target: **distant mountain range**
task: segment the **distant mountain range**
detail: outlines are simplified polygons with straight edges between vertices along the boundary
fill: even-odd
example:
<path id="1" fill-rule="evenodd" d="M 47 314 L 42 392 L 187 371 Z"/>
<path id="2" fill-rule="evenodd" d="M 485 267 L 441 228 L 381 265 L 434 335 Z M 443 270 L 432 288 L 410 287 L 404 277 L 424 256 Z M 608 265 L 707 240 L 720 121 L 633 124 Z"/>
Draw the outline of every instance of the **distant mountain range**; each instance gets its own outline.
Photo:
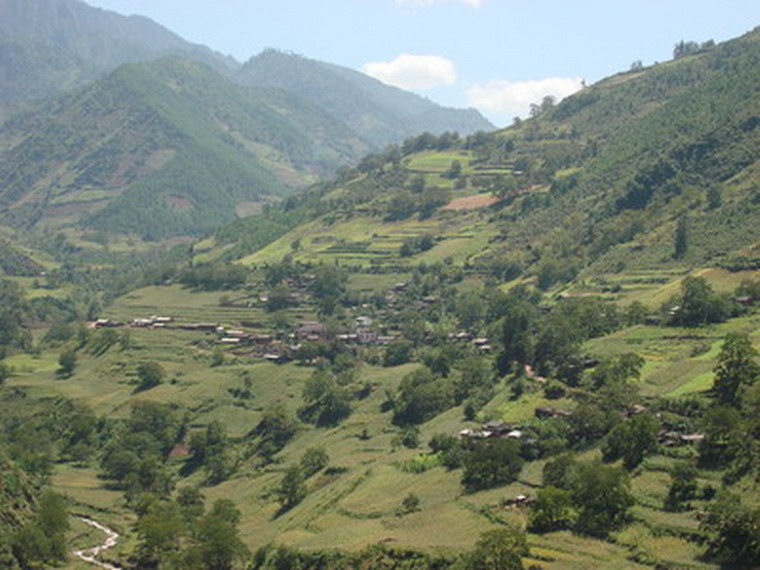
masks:
<path id="1" fill-rule="evenodd" d="M 4 120 L 0 132 L 0 222 L 16 228 L 48 227 L 73 231 L 83 237 L 98 229 L 153 240 L 203 233 L 237 216 L 256 211 L 266 200 L 327 177 L 341 166 L 355 164 L 363 155 L 424 131 L 469 133 L 494 127 L 475 110 L 450 109 L 345 68 L 282 52 L 266 51 L 243 65 L 204 46 L 192 44 L 144 17 L 126 17 L 73 0 L 0 0 L 0 104 Z"/>
<path id="2" fill-rule="evenodd" d="M 123 63 L 148 60 L 170 55 L 182 55 L 206 63 L 219 70 L 239 67 L 238 63 L 203 46 L 190 43 L 147 18 L 138 16 L 127 17 L 105 10 L 91 7 L 78 0 L 0 0 L 0 92 L 0 104 L 39 98 L 61 92 L 102 76 Z"/>
<path id="3" fill-rule="evenodd" d="M 295 187 L 302 187 L 328 174 L 338 166 L 356 160 L 371 148 L 343 123 L 287 92 L 240 87 L 201 63 L 171 57 L 149 63 L 125 64 L 103 79 L 8 120 L 0 131 L 3 144 L 0 174 L 3 184 L 0 194 L 0 221 L 14 227 L 65 226 L 136 235 L 148 240 L 159 240 L 175 235 L 195 235 L 207 231 Z"/>
<path id="4" fill-rule="evenodd" d="M 168 56 L 179 56 L 201 62 L 242 85 L 276 87 L 306 99 L 347 124 L 371 144 L 380 147 L 426 131 L 438 134 L 448 130 L 465 134 L 495 128 L 477 110 L 445 108 L 417 95 L 384 84 L 357 71 L 291 54 L 268 50 L 242 64 L 207 47 L 191 43 L 149 19 L 141 16 L 126 16 L 90 6 L 79 0 L 0 0 L 0 105 L 29 101 L 60 93 L 102 77 L 124 63 L 149 61 Z"/>
<path id="5" fill-rule="evenodd" d="M 479 130 L 491 130 L 495 127 L 486 120 L 475 109 L 454 109 L 442 107 L 426 99 L 398 88 L 387 85 L 354 70 L 275 50 L 267 50 L 252 58 L 234 74 L 235 80 L 244 85 L 279 88 L 297 94 L 334 116 L 343 120 L 364 138 L 377 147 L 381 147 L 427 131 L 436 134 L 451 131 L 469 134 Z"/>

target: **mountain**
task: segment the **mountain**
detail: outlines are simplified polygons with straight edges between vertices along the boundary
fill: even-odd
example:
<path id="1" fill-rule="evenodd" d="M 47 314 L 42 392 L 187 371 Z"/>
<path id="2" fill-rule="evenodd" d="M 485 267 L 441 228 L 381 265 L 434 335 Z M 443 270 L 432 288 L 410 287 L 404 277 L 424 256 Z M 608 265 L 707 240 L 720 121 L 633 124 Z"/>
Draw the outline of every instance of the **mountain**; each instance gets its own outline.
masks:
<path id="1" fill-rule="evenodd" d="M 756 30 L 736 40 L 639 71 L 618 74 L 589 87 L 558 104 L 546 100 L 537 116 L 503 131 L 477 134 L 466 138 L 421 136 L 408 140 L 401 149 L 368 157 L 352 174 L 313 190 L 304 202 L 305 225 L 293 225 L 280 240 L 263 249 L 257 217 L 217 232 L 218 243 L 229 244 L 223 255 L 253 263 L 276 260 L 286 244 L 301 240 L 295 259 L 394 268 L 450 258 L 468 268 L 541 280 L 544 287 L 594 273 L 700 264 L 757 268 L 760 233 L 760 189 L 757 182 L 760 115 L 756 78 L 760 69 L 760 31 Z M 404 242 L 431 236 L 430 248 L 405 250 L 412 253 L 398 258 Z M 688 228 L 688 249 L 674 253 L 674 239 L 679 227 Z"/>
<path id="2" fill-rule="evenodd" d="M 0 464 L 14 484 L 16 468 L 43 476 L 81 513 L 120 531 L 119 544 L 98 556 L 119 567 L 193 566 L 280 568 L 491 568 L 497 558 L 510 568 L 750 568 L 758 561 L 759 473 L 760 188 L 758 172 L 760 29 L 735 40 L 695 50 L 670 62 L 609 77 L 560 103 L 545 99 L 530 118 L 501 131 L 467 136 L 421 134 L 361 160 L 356 166 L 219 230 L 191 247 L 176 248 L 143 273 L 147 255 L 116 268 L 118 242 L 103 248 L 102 264 L 62 257 L 37 278 L 3 278 L 0 317 Z M 105 132 L 122 137 L 116 109 L 151 118 L 136 125 L 164 152 L 146 160 L 103 142 L 104 156 L 133 157 L 146 172 L 182 155 L 184 161 L 129 206 L 205 175 L 192 161 L 225 156 L 231 177 L 242 167 L 220 132 L 237 141 L 250 134 L 247 97 L 282 97 L 283 91 L 219 91 L 214 73 L 199 64 L 171 59 L 120 68 L 90 99 L 58 99 L 52 118 L 87 106 L 78 129 L 49 126 L 39 142 L 13 154 L 13 163 L 54 154 L 51 163 L 65 158 L 54 139 L 60 130 L 68 148 L 88 143 L 86 117 L 116 119 Z M 34 510 L 31 497 L 16 508 L 17 486 L 0 483 L 0 561 L 9 535 L 28 547 L 44 532 L 16 534 Z M 61 552 L 93 544 L 81 523 Z M 9 131 L 2 148 L 13 148 L 30 130 Z M 55 175 L 51 169 L 27 200 L 31 204 Z M 119 95 L 111 113 L 91 113 Z M 44 124 L 50 117 L 34 113 L 24 119 Z M 211 175 L 224 187 L 227 170 Z M 62 189 L 71 177 L 66 169 L 57 183 Z"/>
<path id="3" fill-rule="evenodd" d="M 362 155 L 422 131 L 467 133 L 492 127 L 477 111 L 448 109 L 345 68 L 268 50 L 244 66 L 203 46 L 192 44 L 148 19 L 93 8 L 78 0 L 0 0 L 0 106 L 5 120 L 0 133 L 1 172 L 0 222 L 13 227 L 63 229 L 73 236 L 104 240 L 106 234 L 127 234 L 150 240 L 201 234 L 261 207 L 261 203 L 292 188 L 301 188 L 332 175 L 339 167 L 357 163 Z"/>
<path id="4" fill-rule="evenodd" d="M 275 87 L 295 93 L 343 120 L 364 137 L 380 148 L 425 131 L 437 134 L 453 130 L 467 135 L 480 130 L 492 130 L 494 126 L 474 109 L 457 109 L 445 108 L 417 95 L 385 84 L 356 71 L 335 65 L 276 50 L 267 50 L 252 58 L 235 73 L 235 79 L 244 85 Z"/>
<path id="5" fill-rule="evenodd" d="M 47 227 L 85 229 L 136 235 L 151 240 L 206 232 L 293 187 L 303 186 L 362 156 L 370 148 L 347 127 L 311 105 L 282 91 L 239 87 L 202 63 L 169 57 L 152 63 L 125 64 L 103 80 L 34 107 L 31 111 L 8 120 L 0 129 L 2 223 L 18 228 Z"/>
<path id="6" fill-rule="evenodd" d="M 149 19 L 141 16 L 123 16 L 113 12 L 91 7 L 78 0 L 0 0 L 0 85 L 0 104 L 39 98 L 61 92 L 102 76 L 123 63 L 155 59 L 169 55 L 182 55 L 205 63 L 219 70 L 230 69 L 240 64 L 203 46 L 190 43 Z"/>
<path id="7" fill-rule="evenodd" d="M 489 130 L 494 127 L 476 111 L 446 108 L 418 96 L 384 84 L 353 70 L 268 49 L 242 66 L 232 58 L 224 56 L 206 47 L 188 42 L 150 19 L 140 16 L 125 16 L 106 10 L 91 7 L 79 0 L 0 0 L 0 86 L 0 106 L 20 103 L 59 93 L 102 77 L 123 63 L 147 61 L 173 55 L 199 61 L 245 85 L 281 88 L 309 101 L 346 123 L 369 142 L 379 148 L 424 131 L 440 134 L 445 131 L 457 131 L 467 134 L 480 130 Z"/>

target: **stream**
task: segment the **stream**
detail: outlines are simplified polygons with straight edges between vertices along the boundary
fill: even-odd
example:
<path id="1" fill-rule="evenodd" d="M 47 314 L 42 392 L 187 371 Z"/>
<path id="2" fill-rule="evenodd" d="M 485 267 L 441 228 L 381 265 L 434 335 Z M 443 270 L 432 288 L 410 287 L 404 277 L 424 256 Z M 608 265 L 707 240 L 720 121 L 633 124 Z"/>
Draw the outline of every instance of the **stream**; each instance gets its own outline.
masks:
<path id="1" fill-rule="evenodd" d="M 94 520 L 84 517 L 77 517 L 83 522 L 103 532 L 106 536 L 105 542 L 101 545 L 90 548 L 74 551 L 73 554 L 82 560 L 102 568 L 109 570 L 122 570 L 120 567 L 96 560 L 100 553 L 115 546 L 118 542 L 119 534 L 113 530 L 101 524 Z"/>

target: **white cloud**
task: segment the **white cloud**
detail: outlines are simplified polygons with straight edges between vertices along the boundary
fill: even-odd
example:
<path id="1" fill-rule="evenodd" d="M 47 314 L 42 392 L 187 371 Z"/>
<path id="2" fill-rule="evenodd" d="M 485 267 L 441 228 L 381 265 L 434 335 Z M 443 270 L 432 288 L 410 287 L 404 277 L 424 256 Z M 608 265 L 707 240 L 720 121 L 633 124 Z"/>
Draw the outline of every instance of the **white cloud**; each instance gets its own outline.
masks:
<path id="1" fill-rule="evenodd" d="M 393 60 L 386 62 L 369 62 L 362 67 L 362 71 L 368 75 L 386 83 L 405 89 L 424 89 L 455 84 L 457 79 L 456 71 L 453 62 L 443 57 L 434 55 L 423 55 L 401 54 Z"/>
<path id="2" fill-rule="evenodd" d="M 493 114 L 505 118 L 528 115 L 531 103 L 540 103 L 543 98 L 548 95 L 554 96 L 558 101 L 574 93 L 582 88 L 584 81 L 580 78 L 565 78 L 558 77 L 538 80 L 523 81 L 492 80 L 482 84 L 476 84 L 470 87 L 467 92 L 469 104 L 484 111 L 489 111 Z"/>
<path id="3" fill-rule="evenodd" d="M 485 0 L 395 0 L 395 4 L 403 5 L 407 4 L 425 6 L 431 6 L 437 4 L 457 2 L 476 8 L 484 6 Z"/>

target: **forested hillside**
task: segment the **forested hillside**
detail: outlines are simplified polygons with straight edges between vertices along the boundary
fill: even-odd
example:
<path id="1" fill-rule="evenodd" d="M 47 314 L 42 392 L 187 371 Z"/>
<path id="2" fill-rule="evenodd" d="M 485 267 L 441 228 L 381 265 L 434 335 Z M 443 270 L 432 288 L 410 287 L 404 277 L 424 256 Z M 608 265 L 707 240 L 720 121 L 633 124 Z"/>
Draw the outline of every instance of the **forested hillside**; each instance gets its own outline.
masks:
<path id="1" fill-rule="evenodd" d="M 128 64 L 103 80 L 11 120 L 2 126 L 3 222 L 18 228 L 74 226 L 159 240 L 174 235 L 197 235 L 235 217 L 238 207 L 270 200 L 287 189 L 304 185 L 355 159 L 370 148 L 346 127 L 319 110 L 283 92 L 238 87 L 202 64 L 179 59 L 167 59 L 149 64 Z"/>
<path id="2" fill-rule="evenodd" d="M 0 11 L 3 15 L 0 25 L 0 76 L 3 88 L 0 94 L 0 104 L 38 99 L 67 90 L 93 80 L 127 62 L 148 60 L 173 55 L 183 55 L 205 63 L 219 70 L 232 68 L 239 64 L 203 46 L 192 44 L 147 18 L 135 16 L 127 17 L 105 10 L 93 8 L 78 0 L 1 0 Z"/>

